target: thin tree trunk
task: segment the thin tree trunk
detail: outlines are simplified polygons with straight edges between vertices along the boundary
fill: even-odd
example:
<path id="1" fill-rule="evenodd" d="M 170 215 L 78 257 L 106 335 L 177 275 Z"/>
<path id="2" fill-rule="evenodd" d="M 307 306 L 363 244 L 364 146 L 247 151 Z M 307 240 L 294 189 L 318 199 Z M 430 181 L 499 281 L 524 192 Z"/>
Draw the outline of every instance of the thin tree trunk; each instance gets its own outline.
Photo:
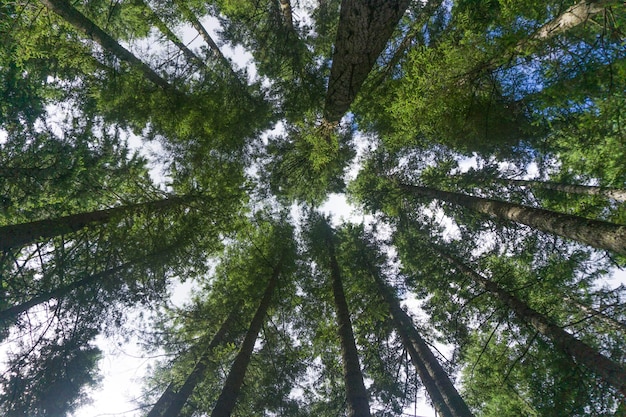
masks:
<path id="1" fill-rule="evenodd" d="M 146 64 L 122 46 L 113 38 L 101 29 L 74 7 L 66 0 L 41 0 L 42 4 L 55 13 L 64 19 L 78 30 L 94 40 L 106 50 L 118 57 L 119 59 L 128 63 L 133 67 L 139 70 L 145 77 L 158 86 L 168 91 L 174 89 L 169 83 Z"/>
<path id="2" fill-rule="evenodd" d="M 324 120 L 330 124 L 337 124 L 350 107 L 362 85 L 388 41 L 396 26 L 409 4 L 410 0 L 343 0 L 341 5 L 339 22 L 335 44 L 329 81 L 326 97 L 324 112 Z"/>
<path id="3" fill-rule="evenodd" d="M 153 23 L 168 40 L 178 47 L 178 48 L 188 60 L 192 62 L 199 67 L 206 67 L 205 62 L 186 46 L 178 37 L 156 13 L 144 0 L 135 0 L 146 12 L 148 16 L 148 20 Z"/>
<path id="4" fill-rule="evenodd" d="M 345 385 L 348 409 L 347 413 L 348 417 L 371 417 L 367 392 L 365 388 L 352 328 L 348 306 L 346 301 L 341 279 L 340 269 L 335 256 L 333 243 L 329 240 L 330 262 L 333 295 L 337 318 L 338 332 L 340 338 Z"/>
<path id="5" fill-rule="evenodd" d="M 626 202 L 626 190 L 624 189 L 613 188 L 593 186 L 539 181 L 535 180 L 505 179 L 498 179 L 499 182 L 515 184 L 522 186 L 534 187 L 557 191 L 566 193 L 575 194 L 595 196 L 600 196 L 622 202 Z"/>
<path id="6" fill-rule="evenodd" d="M 551 233 L 589 245 L 596 248 L 610 250 L 626 256 L 626 226 L 597 220 L 593 220 L 577 216 L 490 199 L 471 196 L 464 194 L 439 190 L 427 187 L 403 184 L 399 184 L 400 188 L 414 194 L 430 197 L 462 206 L 490 216 L 521 223 L 542 231 Z"/>
<path id="7" fill-rule="evenodd" d="M 217 45 L 208 32 L 197 18 L 193 12 L 183 1 L 179 0 L 174 0 L 174 2 L 181 11 L 186 20 L 189 21 L 196 31 L 198 32 L 215 56 L 219 58 L 219 60 L 225 63 L 230 67 L 230 64 L 228 60 L 223 54 Z"/>
<path id="8" fill-rule="evenodd" d="M 431 244 L 431 247 L 456 267 L 466 276 L 473 280 L 483 289 L 493 295 L 509 308 L 523 321 L 530 324 L 533 328 L 552 341 L 556 347 L 593 372 L 626 396 L 626 368 L 606 357 L 588 345 L 573 336 L 555 324 L 546 316 L 536 311 L 492 281 L 484 277 L 438 245 Z"/>
<path id="9" fill-rule="evenodd" d="M 570 7 L 556 18 L 542 26 L 532 37 L 533 40 L 545 40 L 553 37 L 570 29 L 586 22 L 595 15 L 601 13 L 611 4 L 618 4 L 617 0 L 583 0 Z"/>
<path id="10" fill-rule="evenodd" d="M 293 17 L 293 13 L 290 0 L 279 0 L 281 13 L 283 18 L 283 24 L 290 30 L 294 31 Z"/>
<path id="11" fill-rule="evenodd" d="M 181 387 L 176 391 L 174 384 L 171 382 L 146 417 L 177 417 L 188 399 L 199 382 L 203 380 L 208 367 L 211 361 L 210 357 L 214 348 L 224 343 L 227 335 L 236 319 L 240 314 L 239 307 L 235 307 L 230 313 L 217 332 L 210 341 L 204 352 L 190 373 Z"/>
<path id="12" fill-rule="evenodd" d="M 621 322 L 613 318 L 601 311 L 597 310 L 582 303 L 566 295 L 565 300 L 591 317 L 597 317 L 603 322 L 607 325 L 615 330 L 622 332 L 626 334 L 626 323 Z"/>
<path id="13" fill-rule="evenodd" d="M 373 275 L 380 292 L 388 306 L 393 323 L 401 338 L 403 345 L 407 350 L 416 369 L 438 413 L 444 417 L 467 417 L 473 415 L 436 358 L 413 324 L 411 318 L 400 306 L 398 301 L 389 288 L 378 275 Z"/>
<path id="14" fill-rule="evenodd" d="M 252 320 L 247 333 L 239 351 L 232 365 L 222 390 L 210 417 L 229 417 L 234 409 L 238 395 L 239 394 L 258 334 L 263 324 L 268 309 L 270 305 L 272 296 L 280 274 L 283 260 L 281 259 L 278 264 L 274 269 L 259 306 Z"/>
<path id="15" fill-rule="evenodd" d="M 167 199 L 116 207 L 108 209 L 76 214 L 53 219 L 47 219 L 14 225 L 0 226 L 0 251 L 6 251 L 12 248 L 17 248 L 37 241 L 75 232 L 87 227 L 106 223 L 117 218 L 143 211 L 148 212 L 153 212 L 170 208 L 189 200 L 189 197 L 171 197 Z"/>

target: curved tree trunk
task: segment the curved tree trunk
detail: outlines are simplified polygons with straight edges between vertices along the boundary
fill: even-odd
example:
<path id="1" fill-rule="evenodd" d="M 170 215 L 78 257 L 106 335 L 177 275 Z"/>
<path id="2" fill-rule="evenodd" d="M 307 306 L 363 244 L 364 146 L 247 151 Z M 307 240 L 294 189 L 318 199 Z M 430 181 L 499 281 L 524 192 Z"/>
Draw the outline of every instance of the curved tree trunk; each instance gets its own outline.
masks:
<path id="1" fill-rule="evenodd" d="M 219 345 L 224 343 L 227 335 L 240 312 L 238 305 L 230 313 L 217 332 L 210 341 L 204 352 L 190 373 L 181 387 L 176 391 L 174 384 L 170 383 L 162 394 L 146 417 L 175 417 L 179 415 L 184 405 L 199 382 L 203 380 L 207 369 L 211 360 L 210 356 L 213 349 Z"/>
<path id="2" fill-rule="evenodd" d="M 327 124 L 336 125 L 348 110 L 365 80 L 388 41 L 396 26 L 409 4 L 409 0 L 343 0 L 341 5 L 337 36 L 335 43 L 331 69 L 324 110 L 324 118 Z"/>
<path id="3" fill-rule="evenodd" d="M 130 214 L 135 214 L 142 211 L 151 212 L 172 208 L 192 199 L 184 196 L 181 197 L 171 197 L 167 199 L 116 207 L 102 210 L 80 213 L 53 219 L 47 219 L 14 225 L 0 226 L 0 251 L 6 251 L 12 248 L 18 248 L 35 242 L 41 239 L 47 239 L 78 231 L 84 228 L 106 223 Z"/>
<path id="4" fill-rule="evenodd" d="M 562 192 L 566 193 L 575 194 L 595 196 L 600 196 L 622 202 L 626 202 L 626 190 L 623 189 L 583 185 L 558 183 L 533 180 L 505 179 L 499 179 L 496 181 L 505 183 L 516 184 L 522 186 L 534 187 Z"/>
<path id="5" fill-rule="evenodd" d="M 126 62 L 143 73 L 146 78 L 158 86 L 166 90 L 173 90 L 173 88 L 169 83 L 146 64 L 122 46 L 113 38 L 105 32 L 75 8 L 66 0 L 41 0 L 42 4 L 55 13 L 64 19 L 78 30 L 97 42 L 101 47 L 113 54 L 121 60 Z"/>
<path id="6" fill-rule="evenodd" d="M 626 396 L 626 368 L 606 357 L 588 345 L 573 336 L 555 324 L 546 316 L 536 311 L 492 281 L 484 277 L 438 245 L 432 244 L 432 248 L 482 288 L 494 296 L 513 311 L 522 321 L 528 323 L 540 333 L 552 341 L 556 347 L 593 372 Z"/>
<path id="7" fill-rule="evenodd" d="M 589 245 L 596 248 L 610 250 L 626 256 L 626 226 L 597 220 L 593 220 L 577 216 L 490 199 L 482 198 L 459 193 L 444 191 L 427 187 L 403 184 L 399 184 L 400 188 L 411 193 L 453 203 L 491 216 L 524 224 L 545 232 L 551 233 Z"/>
<path id="8" fill-rule="evenodd" d="M 347 417 L 370 417 L 370 413 L 368 397 L 364 384 L 350 318 L 350 314 L 343 289 L 341 278 L 340 269 L 336 259 L 332 242 L 328 241 L 333 295 L 337 318 L 338 332 L 340 338 L 345 385 L 348 409 Z"/>
<path id="9" fill-rule="evenodd" d="M 434 355 L 415 327 L 410 317 L 400 306 L 397 299 L 392 293 L 390 289 L 378 275 L 373 275 L 380 292 L 388 306 L 393 323 L 401 338 L 403 345 L 407 350 L 416 369 L 438 413 L 444 417 L 469 417 L 473 415 Z"/>
<path id="10" fill-rule="evenodd" d="M 282 259 L 274 269 L 260 304 L 252 320 L 240 349 L 230 369 L 229 373 L 219 397 L 210 417 L 229 417 L 233 410 L 244 379 L 245 373 L 250 360 L 255 343 L 259 332 L 263 324 L 266 314 L 271 302 L 272 295 L 277 284 L 281 269 L 282 263 Z"/>

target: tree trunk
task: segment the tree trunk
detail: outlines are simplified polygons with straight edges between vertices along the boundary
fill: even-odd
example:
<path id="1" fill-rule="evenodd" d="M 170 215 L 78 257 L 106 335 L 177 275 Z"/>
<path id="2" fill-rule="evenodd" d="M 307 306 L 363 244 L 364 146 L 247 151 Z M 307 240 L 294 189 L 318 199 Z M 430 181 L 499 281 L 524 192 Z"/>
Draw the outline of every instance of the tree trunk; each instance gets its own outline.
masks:
<path id="1" fill-rule="evenodd" d="M 414 194 L 430 197 L 465 207 L 487 215 L 524 224 L 541 231 L 551 233 L 589 245 L 596 248 L 610 250 L 626 256 L 626 226 L 616 224 L 603 221 L 587 219 L 582 217 L 495 200 L 471 196 L 464 194 L 444 191 L 427 187 L 399 184 L 400 188 Z"/>
<path id="2" fill-rule="evenodd" d="M 14 225 L 0 226 L 0 251 L 5 252 L 12 248 L 17 248 L 34 243 L 40 239 L 47 239 L 78 231 L 84 228 L 109 222 L 115 219 L 142 211 L 151 212 L 168 209 L 190 200 L 190 197 L 171 197 L 167 199 L 116 207 L 102 210 L 75 214 L 54 219 L 47 219 Z"/>
<path id="3" fill-rule="evenodd" d="M 201 68 L 206 67 L 206 66 L 203 60 L 187 47 L 156 13 L 144 0 L 135 0 L 146 12 L 148 20 L 156 26 L 163 35 L 171 42 L 176 45 L 186 58 L 189 61 Z"/>
<path id="4" fill-rule="evenodd" d="M 100 46 L 114 55 L 121 60 L 126 62 L 141 72 L 149 80 L 166 91 L 173 90 L 172 86 L 146 64 L 122 46 L 113 38 L 101 29 L 74 7 L 66 0 L 41 0 L 43 5 L 64 19 L 78 30 L 97 42 Z"/>
<path id="5" fill-rule="evenodd" d="M 333 243 L 329 239 L 330 263 L 333 295 L 337 318 L 338 332 L 340 338 L 345 385 L 348 409 L 347 417 L 370 417 L 370 413 L 368 397 L 364 384 L 350 318 L 350 315 L 342 284 L 340 270 L 335 256 Z"/>
<path id="6" fill-rule="evenodd" d="M 335 43 L 331 69 L 324 110 L 324 120 L 331 124 L 337 124 L 350 107 L 362 85 L 388 41 L 392 33 L 408 6 L 410 0 L 343 0 L 341 5 L 337 36 Z"/>
<path id="7" fill-rule="evenodd" d="M 572 184 L 567 184 L 552 182 L 548 182 L 533 180 L 505 179 L 498 179 L 499 182 L 515 184 L 522 186 L 534 187 L 557 191 L 566 193 L 575 194 L 595 196 L 600 196 L 622 202 L 626 202 L 626 190 L 624 189 Z"/>
<path id="8" fill-rule="evenodd" d="M 547 317 L 531 308 L 526 304 L 502 288 L 494 282 L 484 277 L 439 246 L 433 244 L 432 247 L 441 255 L 482 288 L 490 293 L 508 307 L 523 321 L 528 323 L 540 333 L 552 341 L 556 347 L 593 372 L 615 388 L 624 395 L 626 395 L 626 369 L 622 366 L 601 354 L 596 350 L 573 336 L 555 324 Z"/>
<path id="9" fill-rule="evenodd" d="M 210 356 L 214 348 L 225 342 L 226 336 L 230 330 L 235 320 L 240 315 L 239 304 L 238 307 L 234 308 L 209 343 L 204 352 L 178 391 L 176 391 L 173 383 L 170 383 L 164 392 L 147 415 L 147 417 L 177 417 L 180 413 L 184 405 L 199 382 L 203 380 L 207 369 L 211 361 Z"/>
<path id="10" fill-rule="evenodd" d="M 53 299 L 60 299 L 67 296 L 76 289 L 89 286 L 101 281 L 109 279 L 133 266 L 140 265 L 151 264 L 157 261 L 161 262 L 177 247 L 174 245 L 152 253 L 142 258 L 132 260 L 117 266 L 77 280 L 66 285 L 36 296 L 27 301 L 4 310 L 0 311 L 0 323 L 10 320 L 15 320 L 17 316 L 35 306 Z"/>
<path id="11" fill-rule="evenodd" d="M 281 13 L 283 18 L 283 22 L 284 26 L 293 31 L 294 29 L 293 18 L 293 14 L 290 0 L 279 0 Z"/>
<path id="12" fill-rule="evenodd" d="M 591 317 L 597 317 L 604 323 L 615 330 L 626 334 L 626 324 L 613 318 L 606 314 L 602 311 L 597 310 L 582 303 L 566 295 L 565 300 Z"/>
<path id="13" fill-rule="evenodd" d="M 586 22 L 593 16 L 602 12 L 611 4 L 618 4 L 619 2 L 615 0 L 581 0 L 580 2 L 570 7 L 564 12 L 551 21 L 541 27 L 532 37 L 533 40 L 545 40 L 557 35 Z"/>
<path id="14" fill-rule="evenodd" d="M 444 417 L 467 417 L 473 415 L 434 355 L 415 327 L 410 317 L 400 306 L 398 301 L 389 288 L 378 275 L 373 275 L 381 294 L 388 306 L 393 323 L 401 338 L 403 345 L 407 350 L 416 369 L 431 399 L 438 414 Z"/>
<path id="15" fill-rule="evenodd" d="M 273 292 L 277 284 L 283 262 L 282 259 L 274 269 L 259 306 L 252 320 L 247 333 L 239 351 L 232 365 L 222 390 L 210 417 L 229 417 L 233 410 L 244 379 L 245 373 L 250 360 L 255 343 L 259 332 L 262 326 L 272 298 Z"/>

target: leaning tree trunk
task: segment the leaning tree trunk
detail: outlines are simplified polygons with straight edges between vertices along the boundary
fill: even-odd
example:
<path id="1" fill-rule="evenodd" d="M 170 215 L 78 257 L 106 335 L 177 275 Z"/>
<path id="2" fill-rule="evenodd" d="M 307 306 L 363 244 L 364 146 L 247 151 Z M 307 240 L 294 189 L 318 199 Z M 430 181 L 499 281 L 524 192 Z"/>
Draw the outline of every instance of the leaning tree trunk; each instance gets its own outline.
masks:
<path id="1" fill-rule="evenodd" d="M 497 179 L 498 182 L 514 184 L 522 186 L 534 187 L 566 193 L 575 194 L 594 196 L 599 196 L 615 200 L 621 202 L 626 202 L 626 190 L 624 189 L 606 187 L 590 186 L 586 185 L 570 184 L 532 180 L 506 179 Z"/>
<path id="2" fill-rule="evenodd" d="M 492 281 L 486 278 L 468 266 L 459 259 L 448 252 L 440 246 L 432 244 L 432 248 L 482 288 L 494 296 L 513 311 L 518 318 L 529 324 L 540 333 L 552 341 L 556 347 L 593 372 L 626 396 L 626 368 L 606 357 L 588 345 L 573 336 L 555 324 L 546 316 L 536 311 Z"/>
<path id="3" fill-rule="evenodd" d="M 113 38 L 75 8 L 66 0 L 41 0 L 43 5 L 64 19 L 78 30 L 97 42 L 101 47 L 138 70 L 149 80 L 166 91 L 173 90 L 173 88 L 169 83 L 146 64 L 122 46 Z"/>
<path id="4" fill-rule="evenodd" d="M 388 287 L 378 275 L 373 275 L 380 292 L 388 306 L 393 323 L 401 338 L 403 345 L 407 350 L 416 369 L 438 413 L 444 417 L 469 417 L 473 415 L 444 370 L 428 346 L 414 326 L 410 317 L 400 306 L 397 300 Z"/>
<path id="5" fill-rule="evenodd" d="M 410 0 L 343 0 L 341 5 L 337 36 L 335 43 L 331 70 L 325 103 L 324 116 L 326 124 L 334 125 L 338 123 L 349 108 L 380 54 L 384 48 L 397 24 L 407 8 Z"/>
<path id="6" fill-rule="evenodd" d="M 459 193 L 444 191 L 432 188 L 405 184 L 399 184 L 401 189 L 419 195 L 433 198 L 452 203 L 495 217 L 524 224 L 545 232 L 551 233 L 589 245 L 596 248 L 610 250 L 626 256 L 626 226 L 597 220 L 593 220 L 577 216 L 490 199 L 482 198 Z"/>
<path id="7" fill-rule="evenodd" d="M 606 8 L 613 4 L 618 5 L 619 1 L 615 0 L 582 0 L 570 7 L 554 19 L 544 25 L 533 35 L 531 39 L 536 40 L 545 40 L 553 37 L 577 26 L 585 23 L 594 16 L 605 11 Z"/>
<path id="8" fill-rule="evenodd" d="M 370 413 L 368 397 L 364 384 L 350 318 L 350 315 L 343 288 L 339 266 L 336 259 L 333 244 L 329 241 L 329 252 L 333 295 L 337 318 L 338 332 L 340 338 L 345 385 L 348 409 L 347 413 L 348 417 L 370 417 Z"/>
<path id="9" fill-rule="evenodd" d="M 18 248 L 28 244 L 32 244 L 41 239 L 47 239 L 66 234 L 73 233 L 85 228 L 109 222 L 127 215 L 143 212 L 153 212 L 172 208 L 190 200 L 190 197 L 180 196 L 182 197 L 172 197 L 165 199 L 116 207 L 108 209 L 89 212 L 85 212 L 53 219 L 47 219 L 14 225 L 0 226 L 0 251 L 6 251 L 12 248 Z"/>
<path id="10" fill-rule="evenodd" d="M 271 299 L 279 277 L 282 265 L 282 258 L 273 271 L 260 304 L 252 320 L 240 349 L 232 365 L 222 390 L 210 417 L 229 417 L 233 410 L 242 385 L 247 367 L 250 361 L 253 349 L 259 332 L 263 324 L 265 316 L 270 305 Z"/>
<path id="11" fill-rule="evenodd" d="M 615 330 L 626 334 L 626 324 L 606 314 L 602 311 L 600 311 L 592 307 L 586 305 L 566 295 L 565 300 L 570 304 L 582 311 L 590 317 L 597 317 L 605 324 Z"/>
<path id="12" fill-rule="evenodd" d="M 225 342 L 227 334 L 231 329 L 234 322 L 240 313 L 239 307 L 235 307 L 223 323 L 211 340 L 203 353 L 191 372 L 190 372 L 182 386 L 176 391 L 174 384 L 170 383 L 162 394 L 146 417 L 175 417 L 179 415 L 184 405 L 199 382 L 203 380 L 206 372 L 210 363 L 210 357 L 213 349 Z"/>
<path id="13" fill-rule="evenodd" d="M 156 251 L 142 258 L 129 261 L 117 266 L 77 280 L 66 285 L 33 297 L 27 301 L 4 310 L 0 311 L 0 323 L 11 320 L 15 320 L 20 314 L 35 306 L 54 299 L 58 300 L 66 297 L 73 291 L 79 288 L 91 286 L 99 282 L 109 281 L 130 268 L 139 265 L 149 265 L 157 262 L 161 262 L 177 247 L 171 246 L 162 250 Z"/>

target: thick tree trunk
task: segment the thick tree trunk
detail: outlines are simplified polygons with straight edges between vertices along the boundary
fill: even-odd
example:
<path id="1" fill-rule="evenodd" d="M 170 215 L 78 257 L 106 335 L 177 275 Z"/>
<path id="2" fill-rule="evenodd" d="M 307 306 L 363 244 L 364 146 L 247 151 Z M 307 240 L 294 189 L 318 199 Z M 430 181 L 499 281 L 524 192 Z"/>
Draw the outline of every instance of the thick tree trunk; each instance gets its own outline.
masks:
<path id="1" fill-rule="evenodd" d="M 158 86 L 166 90 L 174 90 L 170 84 L 147 65 L 122 46 L 114 39 L 95 24 L 74 7 L 66 0 L 41 0 L 43 5 L 64 19 L 78 30 L 86 35 L 98 43 L 103 48 L 116 56 L 121 60 L 126 62 L 144 74 L 145 77 Z"/>
<path id="2" fill-rule="evenodd" d="M 388 306 L 393 323 L 401 338 L 403 345 L 407 350 L 416 369 L 439 415 L 446 417 L 467 417 L 473 415 L 436 358 L 413 324 L 411 318 L 400 306 L 397 299 L 379 276 L 373 275 L 380 292 Z"/>
<path id="3" fill-rule="evenodd" d="M 399 184 L 401 189 L 415 194 L 433 198 L 452 203 L 495 217 L 524 224 L 545 232 L 551 233 L 589 245 L 596 248 L 610 250 L 626 256 L 626 226 L 611 223 L 603 221 L 587 219 L 582 217 L 490 199 L 471 196 L 464 194 L 439 190 L 427 187 Z"/>
<path id="4" fill-rule="evenodd" d="M 80 213 L 53 219 L 42 220 L 14 225 L 0 226 L 0 251 L 6 251 L 12 248 L 18 248 L 28 244 L 32 244 L 41 239 L 46 239 L 78 231 L 84 228 L 106 223 L 124 216 L 141 212 L 154 212 L 171 208 L 189 200 L 189 197 L 171 197 L 166 199 L 117 207 L 109 209 Z"/>
<path id="5" fill-rule="evenodd" d="M 240 349 L 232 365 L 222 390 L 210 417 L 229 417 L 233 410 L 242 385 L 247 367 L 250 361 L 253 349 L 259 332 L 263 324 L 268 309 L 270 305 L 272 296 L 280 274 L 283 260 L 282 259 L 274 269 L 259 306 L 252 320 Z"/>
<path id="6" fill-rule="evenodd" d="M 341 279 L 340 269 L 335 256 L 333 244 L 329 241 L 329 252 L 333 295 L 337 318 L 338 332 L 340 338 L 345 385 L 348 409 L 347 413 L 348 417 L 370 417 L 370 413 L 368 397 L 364 384 L 350 318 L 348 306 L 346 301 Z"/>
<path id="7" fill-rule="evenodd" d="M 626 202 L 626 190 L 624 189 L 572 184 L 567 184 L 552 182 L 548 182 L 533 180 L 505 179 L 498 179 L 499 182 L 515 184 L 522 186 L 534 187 L 562 192 L 566 193 L 575 194 L 595 196 L 600 196 L 622 202 Z"/>
<path id="8" fill-rule="evenodd" d="M 494 282 L 486 278 L 468 266 L 459 259 L 437 245 L 431 245 L 435 250 L 468 277 L 478 284 L 482 288 L 494 296 L 513 311 L 522 321 L 528 323 L 540 333 L 552 341 L 556 347 L 593 372 L 626 396 L 626 369 L 622 366 L 601 354 L 596 350 L 576 338 L 555 324 L 547 317 L 531 308 L 526 304 L 502 288 Z"/>
<path id="9" fill-rule="evenodd" d="M 236 319 L 240 314 L 239 307 L 235 307 L 231 312 L 209 343 L 204 352 L 190 373 L 181 387 L 177 392 L 174 385 L 171 382 L 146 417 L 177 417 L 180 413 L 184 405 L 199 382 L 203 380 L 207 369 L 211 361 L 211 353 L 214 348 L 224 343 L 227 335 Z"/>
<path id="10" fill-rule="evenodd" d="M 339 22 L 334 49 L 331 71 L 325 102 L 324 115 L 326 122 L 333 124 L 338 123 L 349 108 L 380 54 L 386 45 L 398 22 L 408 7 L 409 0 L 343 0 L 341 5 Z"/>

